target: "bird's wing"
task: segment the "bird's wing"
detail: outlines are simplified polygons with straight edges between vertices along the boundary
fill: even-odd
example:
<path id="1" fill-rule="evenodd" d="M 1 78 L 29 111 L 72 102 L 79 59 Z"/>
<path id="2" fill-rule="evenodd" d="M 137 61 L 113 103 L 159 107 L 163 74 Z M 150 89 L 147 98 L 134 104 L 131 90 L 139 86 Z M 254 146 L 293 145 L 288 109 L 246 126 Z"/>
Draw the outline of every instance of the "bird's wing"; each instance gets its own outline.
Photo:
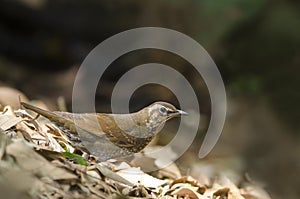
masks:
<path id="1" fill-rule="evenodd" d="M 65 122 L 69 123 L 69 125 L 65 125 L 63 126 L 70 129 L 74 132 L 77 132 L 79 128 L 85 131 L 87 131 L 93 133 L 93 134 L 98 136 L 102 136 L 104 133 L 101 127 L 98 122 L 96 114 L 88 113 L 83 113 L 77 114 L 79 113 L 58 112 L 53 112 L 54 114 L 60 118 L 64 122 L 60 122 L 54 121 L 57 123 L 61 123 Z M 50 119 L 51 121 L 51 118 L 47 118 Z M 60 125 L 62 124 L 57 124 Z"/>
<path id="2" fill-rule="evenodd" d="M 75 132 L 79 133 L 80 137 L 84 140 L 90 142 L 92 138 L 95 139 L 95 136 L 101 137 L 105 137 L 111 142 L 117 146 L 123 149 L 135 152 L 137 151 L 136 146 L 143 143 L 149 138 L 142 138 L 131 135 L 132 131 L 136 131 L 136 124 L 132 123 L 126 116 L 131 117 L 128 115 L 124 115 L 102 114 L 98 113 L 98 114 L 87 113 L 83 114 L 76 114 L 65 112 L 52 112 L 62 118 L 65 118 L 60 120 L 68 120 L 64 127 L 70 129 Z M 141 147 L 138 149 L 141 150 Z"/>

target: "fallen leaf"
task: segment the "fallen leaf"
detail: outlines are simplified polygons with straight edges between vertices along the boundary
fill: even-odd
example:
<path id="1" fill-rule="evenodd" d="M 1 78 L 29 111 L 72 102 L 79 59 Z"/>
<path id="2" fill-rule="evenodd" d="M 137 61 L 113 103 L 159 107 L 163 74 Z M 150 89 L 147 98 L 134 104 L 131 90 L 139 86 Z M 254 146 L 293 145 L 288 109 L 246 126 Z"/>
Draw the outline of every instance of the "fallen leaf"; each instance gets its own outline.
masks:
<path id="1" fill-rule="evenodd" d="M 54 180 L 69 179 L 75 179 L 78 177 L 70 173 L 63 169 L 54 166 L 41 156 L 35 152 L 25 144 L 24 143 L 19 141 L 20 142 L 15 142 L 9 145 L 8 145 L 6 150 L 7 154 L 14 156 L 18 164 L 22 169 L 35 173 L 36 175 L 45 176 L 49 177 Z"/>
<path id="2" fill-rule="evenodd" d="M 5 131 L 13 127 L 17 124 L 23 120 L 22 118 L 14 116 L 15 115 L 5 115 L 1 114 L 0 117 L 0 125 L 1 129 L 3 129 Z"/>
<path id="3" fill-rule="evenodd" d="M 241 190 L 242 194 L 245 197 L 243 198 L 256 199 L 271 199 L 270 195 L 262 188 L 256 185 L 249 185 L 247 186 Z"/>
<path id="4" fill-rule="evenodd" d="M 161 180 L 157 178 L 155 178 L 143 172 L 140 168 L 136 167 L 132 167 L 134 168 L 131 168 L 120 170 L 117 172 L 116 173 L 124 178 L 133 184 L 137 184 L 139 183 L 145 186 L 146 187 L 152 188 L 156 188 L 168 182 L 168 180 Z"/>
<path id="5" fill-rule="evenodd" d="M 180 197 L 194 199 L 201 199 L 205 198 L 207 199 L 207 198 L 197 192 L 197 191 L 190 187 L 182 187 L 180 188 L 175 190 L 170 194 L 178 197 Z"/>
<path id="6" fill-rule="evenodd" d="M 131 186 L 135 185 L 133 183 L 117 174 L 107 168 L 99 163 L 98 165 L 97 163 L 97 168 L 105 177 L 109 178 L 118 182 L 120 182 L 127 185 Z"/>

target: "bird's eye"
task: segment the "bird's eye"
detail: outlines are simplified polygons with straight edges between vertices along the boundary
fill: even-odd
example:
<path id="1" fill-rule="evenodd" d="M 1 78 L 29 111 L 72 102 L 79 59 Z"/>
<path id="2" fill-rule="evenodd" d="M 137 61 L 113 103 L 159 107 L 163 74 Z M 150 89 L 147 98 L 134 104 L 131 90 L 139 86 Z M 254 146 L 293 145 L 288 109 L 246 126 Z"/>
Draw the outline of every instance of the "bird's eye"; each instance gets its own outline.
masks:
<path id="1" fill-rule="evenodd" d="M 168 110 L 164 107 L 161 107 L 160 110 L 161 113 L 166 113 L 167 111 Z"/>

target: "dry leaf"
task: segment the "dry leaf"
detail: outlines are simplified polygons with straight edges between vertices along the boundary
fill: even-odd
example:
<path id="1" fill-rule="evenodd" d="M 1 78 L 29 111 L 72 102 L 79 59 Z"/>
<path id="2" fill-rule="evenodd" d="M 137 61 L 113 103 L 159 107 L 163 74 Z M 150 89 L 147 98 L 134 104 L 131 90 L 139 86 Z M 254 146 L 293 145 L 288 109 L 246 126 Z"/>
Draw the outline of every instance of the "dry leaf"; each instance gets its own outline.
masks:
<path id="1" fill-rule="evenodd" d="M 246 187 L 241 190 L 242 194 L 245 197 L 243 198 L 250 199 L 271 199 L 270 195 L 263 189 L 261 187 L 254 185 L 250 185 Z"/>
<path id="2" fill-rule="evenodd" d="M 28 171 L 35 173 L 37 175 L 43 176 L 47 176 L 54 180 L 65 179 L 74 179 L 77 177 L 63 169 L 54 166 L 41 156 L 36 153 L 32 151 L 32 149 L 27 146 L 22 142 L 15 142 L 7 146 L 7 154 L 14 156 L 19 166 L 25 170 Z"/>
<path id="3" fill-rule="evenodd" d="M 3 129 L 5 131 L 13 127 L 17 124 L 23 120 L 22 118 L 14 116 L 15 115 L 6 115 L 0 114 L 0 125 L 1 129 Z"/>
<path id="4" fill-rule="evenodd" d="M 207 199 L 207 198 L 200 194 L 192 188 L 190 187 L 182 187 L 180 188 L 175 190 L 170 194 L 178 197 L 180 197 L 194 199 L 202 199 L 206 198 Z"/>
<path id="5" fill-rule="evenodd" d="M 133 183 L 119 175 L 115 173 L 99 163 L 98 165 L 97 163 L 97 169 L 106 177 L 121 183 L 131 186 L 133 186 Z"/>
<path id="6" fill-rule="evenodd" d="M 198 191 L 201 195 L 202 194 L 205 192 L 206 188 L 206 187 L 202 185 L 195 179 L 190 176 L 185 176 L 183 177 L 173 181 L 171 185 L 172 186 L 179 183 L 187 183 L 195 187 L 198 187 L 199 188 Z"/>
<path id="7" fill-rule="evenodd" d="M 120 170 L 117 172 L 116 173 L 133 184 L 138 184 L 138 183 L 150 188 L 156 188 L 168 182 L 167 180 L 161 180 L 153 177 L 143 172 L 140 168 L 134 167 L 132 168 L 131 168 Z"/>

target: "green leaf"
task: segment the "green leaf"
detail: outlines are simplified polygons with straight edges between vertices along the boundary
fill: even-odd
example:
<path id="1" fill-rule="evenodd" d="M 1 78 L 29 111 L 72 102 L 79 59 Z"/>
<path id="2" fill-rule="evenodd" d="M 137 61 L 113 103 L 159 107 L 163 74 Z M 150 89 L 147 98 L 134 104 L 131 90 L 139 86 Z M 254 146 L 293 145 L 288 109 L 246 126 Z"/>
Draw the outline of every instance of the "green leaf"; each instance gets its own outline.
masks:
<path id="1" fill-rule="evenodd" d="M 77 154 L 75 154 L 68 152 L 62 152 L 62 155 L 66 158 L 74 162 L 74 163 L 86 166 L 88 166 L 88 162 L 81 156 Z"/>

